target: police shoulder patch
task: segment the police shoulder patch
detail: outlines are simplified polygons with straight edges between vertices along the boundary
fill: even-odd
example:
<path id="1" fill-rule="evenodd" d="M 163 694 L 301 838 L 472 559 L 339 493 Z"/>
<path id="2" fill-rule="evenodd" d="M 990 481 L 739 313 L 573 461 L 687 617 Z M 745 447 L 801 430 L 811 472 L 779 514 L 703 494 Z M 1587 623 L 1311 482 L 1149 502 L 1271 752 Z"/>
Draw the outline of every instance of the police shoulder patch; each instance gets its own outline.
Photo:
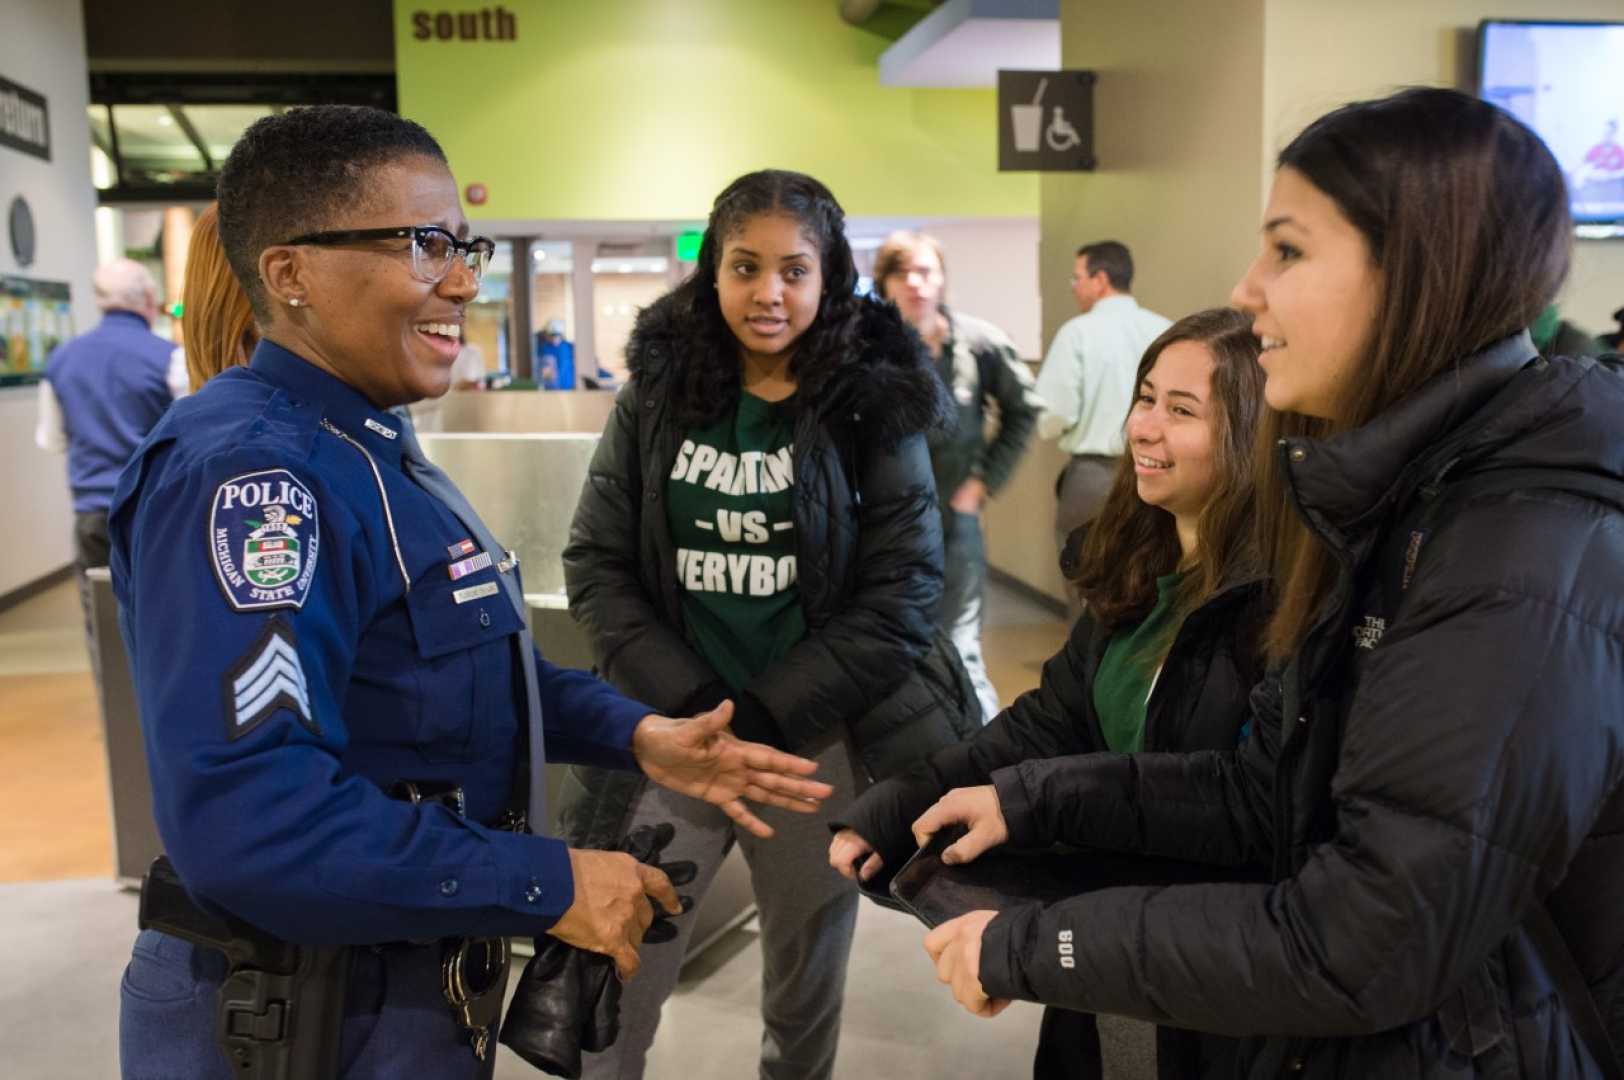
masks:
<path id="1" fill-rule="evenodd" d="M 241 474 L 219 485 L 213 498 L 208 521 L 208 545 L 216 577 L 229 603 L 238 611 L 302 607 L 311 587 L 317 563 L 319 536 L 317 502 L 307 487 L 286 469 L 277 468 Z"/>
<path id="2" fill-rule="evenodd" d="M 233 740 L 243 737 L 281 709 L 288 709 L 306 729 L 319 736 L 320 732 L 310 707 L 308 686 L 297 650 L 293 629 L 283 617 L 275 616 L 268 620 L 264 632 L 223 678 L 227 738 Z"/>

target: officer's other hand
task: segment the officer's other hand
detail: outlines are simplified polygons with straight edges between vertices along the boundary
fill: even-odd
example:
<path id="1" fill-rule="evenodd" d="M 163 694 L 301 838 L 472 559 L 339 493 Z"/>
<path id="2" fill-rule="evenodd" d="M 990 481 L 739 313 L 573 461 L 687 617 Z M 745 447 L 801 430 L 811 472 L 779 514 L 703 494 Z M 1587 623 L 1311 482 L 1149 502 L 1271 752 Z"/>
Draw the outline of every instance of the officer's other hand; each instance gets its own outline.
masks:
<path id="1" fill-rule="evenodd" d="M 832 839 L 829 851 L 829 862 L 834 869 L 848 879 L 856 881 L 868 881 L 883 868 L 883 860 L 870 843 L 853 829 L 847 828 L 839 831 Z M 857 864 L 859 860 L 863 860 L 860 869 Z"/>
<path id="2" fill-rule="evenodd" d="M 1009 1006 L 1010 999 L 992 999 L 987 996 L 979 978 L 982 939 L 986 927 L 998 914 L 990 910 L 977 910 L 947 921 L 930 932 L 924 940 L 925 948 L 936 968 L 938 981 L 950 986 L 956 1000 L 973 1015 L 988 1018 L 996 1016 Z"/>
<path id="3" fill-rule="evenodd" d="M 813 813 L 834 790 L 827 784 L 805 778 L 816 772 L 816 762 L 762 744 L 740 740 L 728 729 L 734 706 L 727 700 L 716 708 L 691 718 L 674 719 L 652 715 L 644 718 L 635 731 L 631 747 L 640 767 L 650 779 L 673 791 L 719 806 L 730 818 L 760 838 L 772 837 L 773 830 L 745 806 L 744 799 L 801 813 Z"/>
<path id="4" fill-rule="evenodd" d="M 942 862 L 948 865 L 969 863 L 988 850 L 1007 842 L 1008 831 L 996 790 L 992 785 L 951 789 L 910 826 L 916 842 L 923 848 L 935 833 L 948 826 L 960 824 L 967 826 L 969 832 L 942 852 Z"/>
<path id="5" fill-rule="evenodd" d="M 631 854 L 580 849 L 568 849 L 574 883 L 574 902 L 547 933 L 576 947 L 612 957 L 622 980 L 630 979 L 640 967 L 638 948 L 655 915 L 650 897 L 671 915 L 681 914 L 682 906 L 669 879 L 662 871 L 638 862 Z"/>

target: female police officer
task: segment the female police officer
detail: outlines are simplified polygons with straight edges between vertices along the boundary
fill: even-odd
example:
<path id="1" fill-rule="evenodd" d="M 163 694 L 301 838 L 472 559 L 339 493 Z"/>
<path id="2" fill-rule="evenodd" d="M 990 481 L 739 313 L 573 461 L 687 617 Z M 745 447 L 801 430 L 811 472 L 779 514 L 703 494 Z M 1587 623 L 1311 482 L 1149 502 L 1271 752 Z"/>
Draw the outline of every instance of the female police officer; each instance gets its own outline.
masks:
<path id="1" fill-rule="evenodd" d="M 145 733 L 159 831 L 181 880 L 206 912 L 222 912 L 289 942 L 374 946 L 350 950 L 340 1055 L 343 1076 L 488 1076 L 443 996 L 441 938 L 547 934 L 612 957 L 628 977 L 655 899 L 674 914 L 678 902 L 665 875 L 622 854 L 569 850 L 557 841 L 492 827 L 525 801 L 525 785 L 514 781 L 530 718 L 547 717 L 545 752 L 564 760 L 641 769 L 659 783 L 718 804 L 755 832 L 768 831 L 739 798 L 797 809 L 813 808 L 829 789 L 805 778 L 814 763 L 731 737 L 727 706 L 685 723 L 663 719 L 590 677 L 543 662 L 524 634 L 515 566 L 390 407 L 443 393 L 491 243 L 468 233 L 442 149 L 422 127 L 378 110 L 320 106 L 258 121 L 233 151 L 220 177 L 220 230 L 233 270 L 249 295 L 263 340 L 248 367 L 227 371 L 167 415 L 136 454 L 115 495 L 113 572 Z M 141 933 L 124 980 L 121 1034 L 124 1075 L 210 1077 L 232 1073 L 216 1042 L 215 989 L 225 973 L 222 955 L 150 929 Z M 457 800 L 400 801 L 389 794 L 404 784 L 416 793 L 459 792 Z"/>

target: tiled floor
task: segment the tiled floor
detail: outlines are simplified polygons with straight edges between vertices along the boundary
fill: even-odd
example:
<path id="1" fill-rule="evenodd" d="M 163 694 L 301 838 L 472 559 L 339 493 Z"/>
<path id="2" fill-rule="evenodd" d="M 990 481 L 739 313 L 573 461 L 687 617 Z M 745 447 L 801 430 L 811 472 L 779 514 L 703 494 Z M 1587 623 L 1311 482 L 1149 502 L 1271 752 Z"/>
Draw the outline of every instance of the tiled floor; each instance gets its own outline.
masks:
<path id="1" fill-rule="evenodd" d="M 70 580 L 0 614 L 0 756 L 7 780 L 0 788 L 0 884 L 0 913 L 0 949 L 17 975 L 0 981 L 0 1050 L 7 1077 L 85 1080 L 116 1075 L 117 978 L 134 932 L 134 897 L 113 888 L 105 754 L 74 584 Z M 992 1022 L 973 1019 L 937 983 L 921 947 L 922 927 L 906 917 L 865 904 L 860 918 L 849 977 L 837 1076 L 857 1078 L 1026 1077 L 1040 1011 L 1019 1004 Z M 756 1012 L 761 957 L 748 923 L 688 965 L 651 1053 L 648 1077 L 705 1080 L 753 1076 L 761 1034 Z M 990 673 L 1006 700 L 1037 683 L 1039 667 L 1064 638 L 1063 624 L 1052 612 L 996 585 L 989 590 L 985 644 Z M 540 1075 L 503 1049 L 496 1074 L 500 1080 L 519 1080 Z"/>

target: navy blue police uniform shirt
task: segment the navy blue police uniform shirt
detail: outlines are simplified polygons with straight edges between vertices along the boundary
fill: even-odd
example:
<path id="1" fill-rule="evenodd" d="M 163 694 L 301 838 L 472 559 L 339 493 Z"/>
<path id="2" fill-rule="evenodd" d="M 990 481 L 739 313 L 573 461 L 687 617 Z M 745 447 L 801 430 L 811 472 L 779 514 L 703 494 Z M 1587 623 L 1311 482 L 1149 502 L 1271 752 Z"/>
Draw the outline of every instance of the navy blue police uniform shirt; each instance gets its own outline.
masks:
<path id="1" fill-rule="evenodd" d="M 513 803 L 526 736 L 526 697 L 516 641 L 522 623 L 497 578 L 503 572 L 460 520 L 405 473 L 398 418 L 375 408 L 355 389 L 267 340 L 246 368 L 230 369 L 170 410 L 137 451 L 113 495 L 111 569 L 138 699 L 160 837 L 192 893 L 290 941 L 357 944 L 471 934 L 530 935 L 549 928 L 574 900 L 572 874 L 563 842 L 490 828 Z M 650 711 L 587 673 L 555 667 L 536 654 L 549 760 L 633 769 L 631 732 Z M 460 783 L 467 793 L 466 818 L 438 804 L 411 805 L 386 794 L 400 780 Z"/>

